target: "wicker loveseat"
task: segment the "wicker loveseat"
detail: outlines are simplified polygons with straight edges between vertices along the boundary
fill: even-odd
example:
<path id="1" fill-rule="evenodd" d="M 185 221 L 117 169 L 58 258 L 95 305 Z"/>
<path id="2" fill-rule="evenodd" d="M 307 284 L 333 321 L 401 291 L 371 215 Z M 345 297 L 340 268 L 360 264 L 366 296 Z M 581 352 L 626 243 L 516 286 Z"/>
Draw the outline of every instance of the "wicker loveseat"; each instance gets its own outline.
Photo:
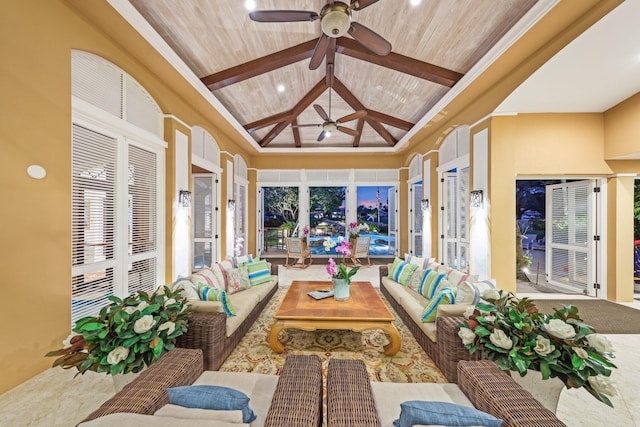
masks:
<path id="1" fill-rule="evenodd" d="M 318 427 L 322 421 L 322 364 L 319 356 L 289 355 L 286 359 L 280 376 L 246 373 L 224 372 L 211 372 L 203 371 L 203 356 L 200 350 L 175 348 L 161 357 L 158 361 L 142 372 L 138 377 L 87 417 L 78 425 L 82 427 L 101 426 L 109 426 L 111 421 L 121 425 L 152 426 L 249 425 L 253 427 L 263 426 L 272 427 L 294 426 L 299 427 Z M 208 419 L 153 415 L 170 402 L 166 388 L 190 385 L 195 383 L 227 386 L 245 392 L 250 398 L 249 405 L 258 417 L 250 424 L 229 424 Z"/>
<path id="2" fill-rule="evenodd" d="M 566 426 L 558 418 L 491 361 L 461 361 L 458 365 L 458 384 L 414 383 L 392 383 L 370 382 L 365 364 L 360 360 L 350 360 L 332 359 L 329 363 L 327 378 L 327 425 L 331 427 L 391 427 L 393 420 L 397 419 L 400 413 L 400 403 L 411 400 L 425 400 L 451 403 L 473 407 L 503 420 L 502 427 L 557 427 Z"/>
<path id="3" fill-rule="evenodd" d="M 237 345 L 267 305 L 278 288 L 278 281 L 277 266 L 269 265 L 272 280 L 229 296 L 230 302 L 236 312 L 235 316 L 229 317 L 223 309 L 221 302 L 207 301 L 190 301 L 192 314 L 189 319 L 188 332 L 177 339 L 176 346 L 183 348 L 202 349 L 204 356 L 204 370 L 217 370 Z"/>

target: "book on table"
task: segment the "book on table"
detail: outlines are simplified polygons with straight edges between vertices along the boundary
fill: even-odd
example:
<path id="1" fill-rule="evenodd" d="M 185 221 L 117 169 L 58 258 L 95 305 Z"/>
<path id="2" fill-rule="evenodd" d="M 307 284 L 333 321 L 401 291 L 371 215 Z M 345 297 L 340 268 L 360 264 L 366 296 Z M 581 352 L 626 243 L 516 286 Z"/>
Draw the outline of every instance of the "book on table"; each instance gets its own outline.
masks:
<path id="1" fill-rule="evenodd" d="M 317 300 L 323 299 L 334 295 L 334 293 L 332 289 L 322 289 L 324 290 L 320 290 L 309 292 L 308 291 L 308 295 Z"/>

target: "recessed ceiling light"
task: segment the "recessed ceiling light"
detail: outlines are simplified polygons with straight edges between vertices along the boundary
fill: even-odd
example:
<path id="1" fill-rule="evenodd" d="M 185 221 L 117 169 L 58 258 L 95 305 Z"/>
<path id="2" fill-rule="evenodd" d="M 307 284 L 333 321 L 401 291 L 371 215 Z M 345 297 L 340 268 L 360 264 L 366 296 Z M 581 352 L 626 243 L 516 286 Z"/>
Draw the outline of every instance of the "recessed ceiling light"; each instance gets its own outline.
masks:
<path id="1" fill-rule="evenodd" d="M 422 0 L 410 0 L 410 4 L 413 6 L 418 6 L 420 4 Z"/>
<path id="2" fill-rule="evenodd" d="M 279 84 L 277 87 L 277 91 L 281 93 L 285 91 L 285 86 L 283 84 Z"/>
<path id="3" fill-rule="evenodd" d="M 244 6 L 247 10 L 252 11 L 256 9 L 256 4 L 255 0 L 246 0 L 244 4 Z"/>

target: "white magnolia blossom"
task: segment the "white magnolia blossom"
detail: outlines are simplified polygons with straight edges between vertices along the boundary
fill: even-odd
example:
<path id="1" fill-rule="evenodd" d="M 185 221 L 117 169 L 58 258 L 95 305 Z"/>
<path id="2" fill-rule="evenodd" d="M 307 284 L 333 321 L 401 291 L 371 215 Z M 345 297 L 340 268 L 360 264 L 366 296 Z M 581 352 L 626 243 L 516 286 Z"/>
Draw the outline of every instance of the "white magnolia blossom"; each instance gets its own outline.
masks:
<path id="1" fill-rule="evenodd" d="M 606 377 L 602 375 L 594 376 L 589 377 L 589 382 L 594 389 L 602 394 L 606 395 L 610 397 L 614 397 L 616 395 L 616 391 L 615 386 L 613 382 L 610 377 Z"/>
<path id="2" fill-rule="evenodd" d="M 586 359 L 588 358 L 588 354 L 586 350 L 585 350 L 581 347 L 572 347 L 572 348 L 578 356 L 582 359 Z"/>
<path id="3" fill-rule="evenodd" d="M 82 334 L 75 333 L 71 333 L 67 338 L 63 340 L 62 345 L 63 343 L 63 349 L 67 349 L 71 347 L 72 346 L 71 341 L 74 337 L 81 335 Z"/>
<path id="4" fill-rule="evenodd" d="M 482 293 L 482 298 L 486 300 L 490 299 L 494 299 L 495 300 L 500 298 L 500 294 L 498 290 L 494 288 L 491 288 Z"/>
<path id="5" fill-rule="evenodd" d="M 611 342 L 604 336 L 600 334 L 591 334 L 586 336 L 589 346 L 593 347 L 597 351 L 602 353 L 607 352 L 613 352 L 613 346 Z"/>
<path id="6" fill-rule="evenodd" d="M 173 298 L 169 298 L 171 299 L 167 299 L 164 304 L 165 307 L 169 306 L 169 305 L 177 303 L 175 302 L 177 301 Z"/>
<path id="7" fill-rule="evenodd" d="M 159 326 L 158 331 L 159 332 L 163 330 L 167 329 L 167 334 L 170 335 L 175 331 L 175 323 L 171 321 L 168 321 L 163 323 Z"/>
<path id="8" fill-rule="evenodd" d="M 154 326 L 156 322 L 152 315 L 144 315 L 134 323 L 134 331 L 139 334 L 144 333 L 148 331 Z"/>
<path id="9" fill-rule="evenodd" d="M 498 329 L 494 329 L 490 336 L 490 340 L 495 346 L 503 348 L 507 350 L 511 349 L 513 345 L 512 341 L 502 330 Z"/>
<path id="10" fill-rule="evenodd" d="M 475 310 L 475 306 L 470 306 L 465 310 L 464 314 L 463 314 L 466 319 L 469 319 L 473 314 Z"/>
<path id="11" fill-rule="evenodd" d="M 538 355 L 543 356 L 547 355 L 551 353 L 555 350 L 555 346 L 551 344 L 550 340 L 540 335 L 536 335 L 536 345 L 534 348 L 534 350 Z"/>
<path id="12" fill-rule="evenodd" d="M 545 330 L 552 335 L 558 338 L 563 339 L 568 339 L 573 338 L 576 334 L 574 327 L 572 325 L 568 324 L 560 319 L 553 319 L 549 321 L 549 323 L 544 325 Z"/>
<path id="13" fill-rule="evenodd" d="M 120 362 L 124 360 L 128 357 L 129 353 L 129 349 L 121 346 L 119 346 L 112 350 L 107 356 L 107 362 L 112 365 L 118 364 Z"/>
<path id="14" fill-rule="evenodd" d="M 336 246 L 336 243 L 329 237 L 328 237 L 323 241 L 323 245 L 325 249 L 325 251 L 330 251 L 331 249 L 332 248 Z"/>
<path id="15" fill-rule="evenodd" d="M 483 317 L 486 318 L 484 319 L 491 323 L 495 322 L 496 318 L 496 316 L 494 315 L 487 315 Z"/>
<path id="16" fill-rule="evenodd" d="M 138 309 L 141 313 L 149 304 L 145 301 L 141 301 L 136 308 L 137 311 Z"/>
<path id="17" fill-rule="evenodd" d="M 461 327 L 458 332 L 458 336 L 461 338 L 464 345 L 469 345 L 473 343 L 476 337 L 476 334 L 470 329 L 465 327 Z"/>
<path id="18" fill-rule="evenodd" d="M 136 307 L 128 306 L 126 307 L 125 307 L 122 309 L 130 315 L 138 309 Z"/>

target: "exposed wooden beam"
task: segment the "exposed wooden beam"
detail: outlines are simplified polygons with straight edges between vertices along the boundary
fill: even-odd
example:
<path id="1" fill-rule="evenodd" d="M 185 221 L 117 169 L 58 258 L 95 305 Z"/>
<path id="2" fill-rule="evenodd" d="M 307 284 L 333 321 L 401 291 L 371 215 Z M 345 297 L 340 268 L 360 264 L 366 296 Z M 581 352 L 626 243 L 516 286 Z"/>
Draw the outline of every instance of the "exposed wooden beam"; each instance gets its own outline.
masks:
<path id="1" fill-rule="evenodd" d="M 366 108 L 340 80 L 334 77 L 334 89 L 347 104 L 356 111 L 361 110 L 366 110 Z M 366 115 L 364 119 L 390 146 L 394 146 L 397 142 L 397 141 L 380 122 Z"/>
<path id="2" fill-rule="evenodd" d="M 308 106 L 324 92 L 327 88 L 325 79 L 323 78 L 296 104 L 291 111 L 291 117 L 280 122 L 271 129 L 271 131 L 258 143 L 263 147 L 267 146 L 271 141 L 296 119 L 298 115 L 302 113 Z"/>
<path id="3" fill-rule="evenodd" d="M 326 70 L 326 84 L 328 87 L 332 87 L 335 70 L 335 58 L 336 38 L 330 38 L 329 46 L 328 46 L 325 58 Z"/>
<path id="4" fill-rule="evenodd" d="M 204 77 L 200 80 L 212 91 L 213 91 L 274 70 L 294 63 L 311 57 L 318 38 L 274 53 Z"/>
<path id="5" fill-rule="evenodd" d="M 248 124 L 244 125 L 245 130 L 249 133 L 251 133 L 259 129 L 278 123 L 291 117 L 293 112 L 290 110 L 280 113 L 276 114 L 272 116 L 264 118 Z"/>
<path id="6" fill-rule="evenodd" d="M 372 118 L 382 123 L 387 124 L 396 128 L 408 131 L 416 124 L 401 119 L 396 117 L 391 116 L 381 112 L 372 110 L 367 110 L 367 114 Z"/>
<path id="7" fill-rule="evenodd" d="M 463 74 L 393 52 L 386 56 L 379 56 L 363 47 L 357 41 L 342 37 L 337 40 L 336 52 L 362 60 L 400 72 L 443 85 L 449 87 L 454 86 L 463 76 Z"/>
<path id="8" fill-rule="evenodd" d="M 292 127 L 293 136 L 294 138 L 294 142 L 296 147 L 301 147 L 301 142 L 299 128 L 295 127 Z M 292 121 L 292 125 L 297 125 L 297 119 L 295 119 Z"/>
<path id="9" fill-rule="evenodd" d="M 365 122 L 363 118 L 362 118 L 358 120 L 357 124 L 356 129 L 358 133 L 354 139 L 353 143 L 353 147 L 359 147 L 359 145 L 364 127 Z"/>

